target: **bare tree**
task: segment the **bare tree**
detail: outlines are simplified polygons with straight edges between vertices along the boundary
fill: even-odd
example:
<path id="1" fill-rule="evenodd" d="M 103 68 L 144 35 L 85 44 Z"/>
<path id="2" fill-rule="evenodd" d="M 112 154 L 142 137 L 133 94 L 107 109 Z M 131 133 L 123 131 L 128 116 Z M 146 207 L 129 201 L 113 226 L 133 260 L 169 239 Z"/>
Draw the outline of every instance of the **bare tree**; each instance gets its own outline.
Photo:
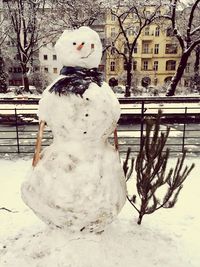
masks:
<path id="1" fill-rule="evenodd" d="M 119 1 L 115 5 L 110 7 L 111 16 L 115 17 L 117 21 L 118 25 L 118 31 L 115 36 L 112 40 L 111 48 L 112 54 L 114 50 L 118 55 L 123 57 L 124 61 L 124 65 L 126 73 L 126 87 L 125 96 L 130 96 L 130 91 L 132 80 L 132 65 L 134 54 L 134 49 L 136 48 L 137 42 L 144 28 L 149 25 L 155 21 L 160 17 L 159 12 L 162 6 L 161 1 L 157 1 L 157 3 L 152 6 L 144 1 Z M 149 6 L 153 7 L 151 10 L 151 12 L 147 11 Z M 124 52 L 122 47 L 119 46 L 120 41 L 124 48 Z"/>
<path id="2" fill-rule="evenodd" d="M 171 21 L 171 26 L 174 35 L 177 39 L 180 45 L 182 52 L 179 64 L 176 72 L 169 85 L 166 96 L 174 96 L 176 88 L 184 72 L 185 66 L 186 68 L 187 63 L 192 51 L 200 44 L 200 25 L 199 16 L 200 0 L 191 1 L 191 3 L 180 11 L 178 3 L 178 0 L 173 0 L 169 2 L 171 2 L 169 15 L 164 17 Z M 184 24 L 184 28 L 179 24 L 180 20 Z M 184 22 L 179 18 L 184 17 Z"/>
<path id="3" fill-rule="evenodd" d="M 200 67 L 200 45 L 197 45 L 194 50 L 195 50 L 195 55 L 194 70 L 194 75 L 193 80 L 195 88 L 197 88 L 199 91 L 200 87 L 200 71 L 199 73 Z"/>
<path id="4" fill-rule="evenodd" d="M 50 37 L 54 38 L 57 33 L 56 31 L 52 31 L 48 26 L 48 22 L 45 17 L 45 11 L 46 9 L 44 0 L 9 0 L 5 2 L 5 8 L 4 12 L 7 13 L 7 22 L 9 26 L 9 37 L 15 45 L 17 53 L 18 60 L 21 66 L 23 78 L 24 90 L 25 91 L 29 92 L 29 87 L 28 72 L 31 67 L 33 59 L 36 55 L 44 39 L 46 43 Z"/>
<path id="5" fill-rule="evenodd" d="M 5 22 L 5 19 L 4 18 L 0 16 L 0 46 L 1 48 L 7 36 L 8 32 L 8 31 L 4 22 Z M 1 13 L 1 9 L 0 11 Z"/>
<path id="6" fill-rule="evenodd" d="M 79 0 L 68 1 L 62 0 L 50 0 L 49 3 L 53 11 L 50 15 L 53 19 L 48 22 L 52 25 L 53 28 L 62 29 L 63 31 L 63 27 L 72 28 L 77 28 L 84 25 L 89 26 L 93 25 L 95 21 L 103 16 L 105 11 L 103 1 L 97 0 L 87 0 L 83 1 Z"/>

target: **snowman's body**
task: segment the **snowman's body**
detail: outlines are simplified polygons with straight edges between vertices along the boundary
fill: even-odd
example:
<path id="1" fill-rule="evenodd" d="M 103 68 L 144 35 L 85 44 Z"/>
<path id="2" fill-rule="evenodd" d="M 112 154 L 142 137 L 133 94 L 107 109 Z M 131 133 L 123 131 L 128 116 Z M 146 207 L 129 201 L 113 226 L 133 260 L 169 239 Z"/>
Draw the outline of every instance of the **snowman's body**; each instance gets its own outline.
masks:
<path id="1" fill-rule="evenodd" d="M 108 223 L 114 219 L 124 205 L 126 197 L 126 189 L 124 176 L 119 160 L 119 156 L 114 147 L 109 144 L 108 138 L 115 128 L 120 115 L 120 110 L 118 101 L 109 86 L 105 82 L 100 88 L 96 83 L 91 83 L 88 88 L 81 97 L 74 94 L 60 96 L 50 92 L 48 87 L 45 91 L 39 105 L 39 116 L 40 120 L 44 120 L 51 129 L 54 137 L 53 142 L 50 146 L 43 150 L 41 159 L 35 168 L 29 174 L 28 181 L 23 184 L 22 189 L 22 196 L 26 204 L 44 221 L 50 225 L 72 231 L 80 231 L 84 230 L 98 232 L 102 231 Z"/>

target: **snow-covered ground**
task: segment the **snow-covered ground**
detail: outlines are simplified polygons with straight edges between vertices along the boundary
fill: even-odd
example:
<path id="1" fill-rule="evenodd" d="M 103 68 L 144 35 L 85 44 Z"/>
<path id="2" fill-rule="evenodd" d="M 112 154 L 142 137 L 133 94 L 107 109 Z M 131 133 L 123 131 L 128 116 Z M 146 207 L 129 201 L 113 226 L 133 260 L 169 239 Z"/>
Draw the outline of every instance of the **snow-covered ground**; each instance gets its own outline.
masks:
<path id="1" fill-rule="evenodd" d="M 4 207 L 13 211 L 12 213 L 2 209 L 0 211 L 0 267 L 7 267 L 91 267 L 151 267 L 155 266 L 164 267 L 200 267 L 200 239 L 199 235 L 200 231 L 200 196 L 199 192 L 200 184 L 200 167 L 199 160 L 194 158 L 187 159 L 188 164 L 195 162 L 195 168 L 187 179 L 180 195 L 177 205 L 172 209 L 158 211 L 150 216 L 146 215 L 143 222 L 139 227 L 136 223 L 137 219 L 137 214 L 127 202 L 117 221 L 107 227 L 106 231 L 100 235 L 78 233 L 77 235 L 68 234 L 58 230 L 49 230 L 32 212 L 22 201 L 20 195 L 20 187 L 31 164 L 31 160 L 27 158 L 25 159 L 0 159 L 0 166 L 1 171 L 0 178 L 0 208 Z M 170 159 L 170 164 L 173 164 L 174 159 Z M 130 180 L 129 191 L 132 187 Z"/>

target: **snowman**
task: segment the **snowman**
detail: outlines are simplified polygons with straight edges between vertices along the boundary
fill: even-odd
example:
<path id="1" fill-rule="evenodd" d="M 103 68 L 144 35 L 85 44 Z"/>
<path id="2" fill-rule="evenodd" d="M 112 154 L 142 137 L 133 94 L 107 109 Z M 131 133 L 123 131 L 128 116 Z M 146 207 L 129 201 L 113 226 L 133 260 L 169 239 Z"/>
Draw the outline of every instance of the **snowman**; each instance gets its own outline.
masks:
<path id="1" fill-rule="evenodd" d="M 38 111 L 40 124 L 33 166 L 27 176 L 27 180 L 22 185 L 22 198 L 38 217 L 51 227 L 55 227 L 76 233 L 81 231 L 99 233 L 103 231 L 107 225 L 114 220 L 124 205 L 126 198 L 126 189 L 125 180 L 119 158 L 118 151 L 108 142 L 108 138 L 114 131 L 120 115 L 120 108 L 117 99 L 107 83 L 103 82 L 101 73 L 97 70 L 102 54 L 102 47 L 100 39 L 97 33 L 88 27 L 82 27 L 72 31 L 64 31 L 55 46 L 58 58 L 63 65 L 60 76 L 51 85 L 46 88 L 40 101 Z M 52 130 L 53 138 L 52 144 L 40 153 L 42 135 L 45 124 Z"/>

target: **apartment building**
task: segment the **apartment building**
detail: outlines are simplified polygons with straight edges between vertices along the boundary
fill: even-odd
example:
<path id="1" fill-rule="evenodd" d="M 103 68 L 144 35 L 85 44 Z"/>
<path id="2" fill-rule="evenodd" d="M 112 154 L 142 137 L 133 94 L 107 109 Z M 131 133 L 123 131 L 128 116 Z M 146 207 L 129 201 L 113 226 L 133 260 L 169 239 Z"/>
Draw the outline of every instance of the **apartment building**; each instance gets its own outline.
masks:
<path id="1" fill-rule="evenodd" d="M 137 44 L 134 50 L 132 61 L 132 70 L 133 82 L 138 85 L 162 85 L 170 80 L 173 76 L 177 68 L 180 58 L 181 51 L 176 39 L 171 36 L 170 28 L 158 22 L 156 22 L 144 28 L 137 42 Z M 54 47 L 56 41 L 47 43 L 44 42 L 33 60 L 36 68 L 42 72 L 46 73 L 50 81 L 54 80 L 58 75 L 62 66 L 58 61 Z M 121 83 L 125 85 L 126 65 L 122 56 L 111 50 L 107 50 L 103 55 L 99 68 L 104 74 L 107 82 L 114 77 Z M 96 21 L 91 27 L 98 32 L 102 41 L 104 48 L 113 40 L 114 40 L 119 31 L 117 19 L 108 12 L 104 17 Z M 15 45 L 12 40 L 6 40 L 6 44 L 9 50 L 12 51 L 13 59 L 9 68 L 9 85 L 22 85 L 22 71 L 17 58 L 18 57 Z M 138 17 L 130 14 L 128 21 L 129 25 L 127 29 L 127 35 L 131 43 L 134 39 L 139 26 L 137 21 Z M 192 63 L 189 61 L 181 82 L 182 86 L 189 86 L 190 82 L 190 75 L 192 68 Z M 119 51 L 126 52 L 127 49 L 124 38 L 122 36 L 116 41 L 116 46 Z M 151 13 L 153 6 L 147 6 L 146 11 L 147 12 Z M 164 8 L 163 6 L 160 12 L 164 12 Z"/>
<path id="2" fill-rule="evenodd" d="M 177 68 L 180 59 L 181 49 L 175 37 L 172 36 L 171 30 L 164 21 L 153 23 L 143 29 L 134 49 L 132 60 L 132 70 L 133 82 L 137 85 L 162 85 L 171 80 Z M 106 55 L 106 79 L 108 83 L 111 78 L 117 79 L 121 83 L 125 83 L 126 65 L 124 61 L 124 57 L 115 51 L 109 50 Z M 120 30 L 116 17 L 109 12 L 106 19 L 106 38 L 110 42 L 116 38 Z M 139 29 L 139 23 L 137 22 L 138 18 L 131 13 L 128 19 L 123 23 L 127 23 L 126 33 L 130 43 L 132 43 L 135 38 L 136 33 Z M 127 53 L 126 41 L 122 34 L 114 44 L 119 52 Z M 186 75 L 181 79 L 181 85 L 188 85 L 189 81 L 189 67 L 192 63 L 188 63 L 188 67 L 186 71 Z M 150 6 L 145 10 L 151 14 L 153 6 Z M 164 12 L 164 8 L 161 8 L 160 12 Z"/>

